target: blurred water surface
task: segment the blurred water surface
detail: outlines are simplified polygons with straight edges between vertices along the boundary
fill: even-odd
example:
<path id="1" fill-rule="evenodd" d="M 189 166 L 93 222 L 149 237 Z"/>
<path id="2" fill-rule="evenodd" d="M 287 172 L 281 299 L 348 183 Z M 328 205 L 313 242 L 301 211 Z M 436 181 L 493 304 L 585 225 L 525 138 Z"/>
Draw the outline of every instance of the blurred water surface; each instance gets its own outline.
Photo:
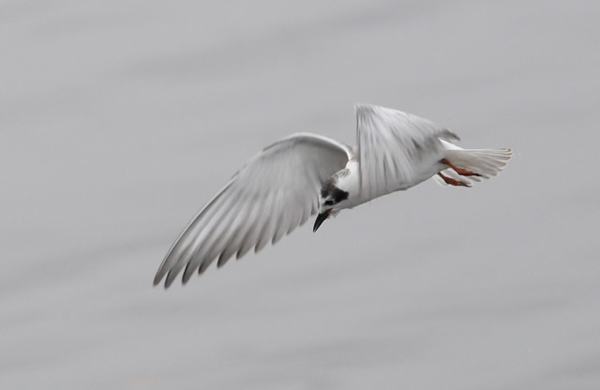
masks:
<path id="1" fill-rule="evenodd" d="M 262 1 L 248 2 L 1 0 L 0 5 L 0 123 L 2 272 L 0 276 L 0 387 L 10 389 L 228 389 L 325 389 L 404 388 L 427 389 L 597 389 L 600 383 L 600 273 L 598 230 L 600 187 L 595 170 L 599 133 L 600 55 L 598 48 L 600 5 L 590 1 L 457 1 Z M 377 200 L 327 222 L 315 235 L 307 225 L 261 253 L 167 290 L 150 287 L 153 275 L 168 248 L 189 219 L 249 157 L 265 145 L 293 132 L 311 131 L 354 144 L 355 125 L 352 103 L 369 102 L 414 112 L 456 130 L 466 147 L 512 147 L 517 155 L 502 176 L 469 190 L 439 187 L 431 183 Z"/>

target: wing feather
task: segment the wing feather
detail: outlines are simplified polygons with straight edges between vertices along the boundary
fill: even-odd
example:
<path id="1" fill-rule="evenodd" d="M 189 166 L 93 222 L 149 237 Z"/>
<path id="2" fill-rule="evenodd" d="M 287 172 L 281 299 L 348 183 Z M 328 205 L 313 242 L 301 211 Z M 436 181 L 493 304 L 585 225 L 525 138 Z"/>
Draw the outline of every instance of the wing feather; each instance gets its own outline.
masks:
<path id="1" fill-rule="evenodd" d="M 420 167 L 428 167 L 435 163 L 434 159 L 440 156 L 443 149 L 440 139 L 458 140 L 457 136 L 448 130 L 438 126 L 428 120 L 403 112 L 387 108 L 365 104 L 356 104 L 358 153 L 360 160 L 360 180 L 361 196 L 365 199 L 369 199 L 412 186 L 429 177 L 423 177 Z"/>
<path id="2" fill-rule="evenodd" d="M 351 148 L 328 138 L 307 133 L 299 133 L 268 146 L 246 164 L 226 185 L 194 218 L 176 240 L 158 270 L 154 280 L 155 285 L 160 283 L 166 275 L 165 287 L 170 286 L 180 272 L 185 268 L 182 279 L 185 284 L 196 270 L 202 274 L 214 260 L 218 258 L 218 266 L 223 266 L 234 254 L 238 259 L 253 248 L 258 252 L 270 241 L 274 243 L 303 223 L 318 210 L 319 191 L 324 181 L 345 167 L 352 154 Z"/>

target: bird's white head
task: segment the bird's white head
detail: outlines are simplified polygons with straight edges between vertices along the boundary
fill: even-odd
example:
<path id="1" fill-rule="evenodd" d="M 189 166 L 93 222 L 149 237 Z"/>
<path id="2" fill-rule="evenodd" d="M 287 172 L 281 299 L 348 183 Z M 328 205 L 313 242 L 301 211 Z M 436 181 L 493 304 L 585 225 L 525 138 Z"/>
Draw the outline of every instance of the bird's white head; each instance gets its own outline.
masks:
<path id="1" fill-rule="evenodd" d="M 349 198 L 349 192 L 339 187 L 340 183 L 350 174 L 350 170 L 348 168 L 341 170 L 335 174 L 323 184 L 320 192 L 319 205 L 319 214 L 314 225 L 313 231 L 316 231 L 325 220 L 338 214 L 340 209 L 338 205 Z"/>

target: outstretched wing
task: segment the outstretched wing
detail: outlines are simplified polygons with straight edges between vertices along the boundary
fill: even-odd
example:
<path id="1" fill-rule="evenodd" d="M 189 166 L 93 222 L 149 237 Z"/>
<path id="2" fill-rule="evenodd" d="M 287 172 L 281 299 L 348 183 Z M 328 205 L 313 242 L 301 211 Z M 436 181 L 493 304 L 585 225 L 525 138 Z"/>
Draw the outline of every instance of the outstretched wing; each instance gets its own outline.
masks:
<path id="1" fill-rule="evenodd" d="M 168 253 L 158 270 L 153 283 L 158 285 L 166 274 L 165 288 L 169 286 L 184 267 L 183 282 L 187 282 L 196 269 L 202 274 L 217 257 L 219 267 L 235 254 L 239 259 L 254 246 L 256 253 L 270 241 L 276 243 L 284 234 L 288 234 L 318 211 L 319 191 L 323 182 L 346 165 L 353 151 L 347 146 L 322 136 L 305 133 L 299 133 L 277 142 L 267 147 L 249 161 L 195 217 L 181 234 Z"/>
<path id="2" fill-rule="evenodd" d="M 431 163 L 431 159 L 439 155 L 443 148 L 439 139 L 458 140 L 458 137 L 447 129 L 442 128 L 427 120 L 404 112 L 377 106 L 358 103 L 355 107 L 357 118 L 357 131 L 358 153 L 360 158 L 361 198 L 368 199 L 395 191 L 401 188 L 407 188 L 424 179 L 420 177 L 420 168 L 429 166 L 424 164 Z"/>

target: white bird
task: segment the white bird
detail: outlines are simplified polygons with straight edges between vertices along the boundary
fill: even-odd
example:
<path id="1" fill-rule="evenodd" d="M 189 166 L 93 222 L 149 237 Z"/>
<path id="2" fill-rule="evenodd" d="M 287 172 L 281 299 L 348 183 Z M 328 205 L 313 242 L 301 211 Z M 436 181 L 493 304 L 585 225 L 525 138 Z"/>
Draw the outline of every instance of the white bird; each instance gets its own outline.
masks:
<path id="1" fill-rule="evenodd" d="M 427 120 L 408 113 L 373 105 L 359 104 L 355 106 L 357 120 L 357 147 L 352 147 L 322 136 L 308 133 L 298 133 L 267 146 L 236 173 L 225 186 L 192 220 L 172 246 L 159 268 L 154 280 L 156 286 L 166 276 L 165 287 L 169 287 L 180 272 L 185 268 L 182 279 L 185 284 L 197 270 L 201 275 L 217 257 L 217 266 L 222 267 L 234 254 L 239 259 L 252 248 L 258 253 L 270 240 L 273 244 L 318 212 L 313 231 L 317 230 L 325 220 L 345 209 L 349 209 L 395 191 L 405 190 L 433 177 L 439 184 L 470 187 L 473 183 L 497 175 L 505 166 L 512 155 L 511 149 L 462 149 L 451 142 L 460 140 L 454 133 Z"/>

